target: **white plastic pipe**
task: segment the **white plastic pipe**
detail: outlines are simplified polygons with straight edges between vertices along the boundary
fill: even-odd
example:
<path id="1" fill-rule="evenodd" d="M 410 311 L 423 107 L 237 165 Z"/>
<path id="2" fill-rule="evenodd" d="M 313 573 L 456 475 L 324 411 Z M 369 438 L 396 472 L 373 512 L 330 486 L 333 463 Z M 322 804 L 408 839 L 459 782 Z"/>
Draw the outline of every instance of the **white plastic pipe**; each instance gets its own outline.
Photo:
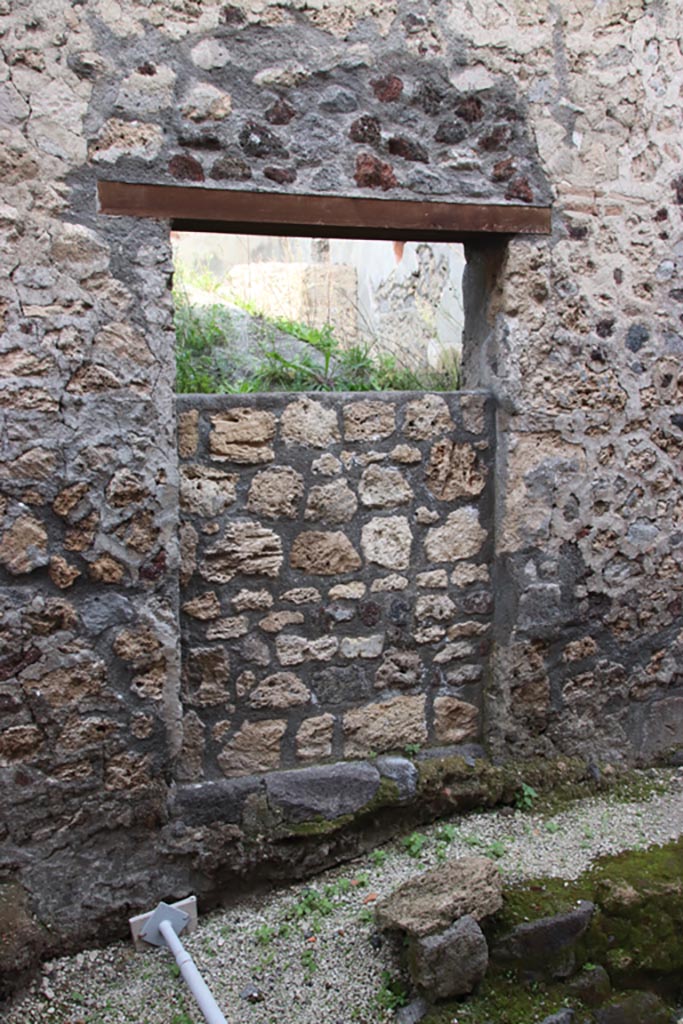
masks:
<path id="1" fill-rule="evenodd" d="M 158 928 L 166 943 L 173 954 L 183 977 L 208 1024 L 227 1024 L 227 1021 L 216 1003 L 211 992 L 202 977 L 190 955 L 185 949 L 169 921 L 163 919 L 159 924 Z"/>

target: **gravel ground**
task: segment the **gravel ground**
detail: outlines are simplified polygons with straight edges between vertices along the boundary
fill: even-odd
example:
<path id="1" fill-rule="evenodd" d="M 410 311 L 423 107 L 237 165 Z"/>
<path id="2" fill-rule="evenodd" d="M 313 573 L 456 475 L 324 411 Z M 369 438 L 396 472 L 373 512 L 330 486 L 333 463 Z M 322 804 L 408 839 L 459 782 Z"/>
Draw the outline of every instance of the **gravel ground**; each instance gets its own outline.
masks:
<path id="1" fill-rule="evenodd" d="M 641 772 L 642 781 L 656 790 L 649 798 L 620 802 L 608 794 L 583 800 L 556 814 L 506 809 L 455 817 L 398 839 L 366 857 L 320 875 L 308 883 L 244 901 L 230 909 L 201 917 L 198 930 L 184 941 L 231 1024 L 381 1024 L 394 1018 L 386 979 L 397 976 L 396 950 L 372 927 L 372 904 L 410 877 L 447 859 L 479 853 L 494 857 L 508 882 L 543 874 L 574 879 L 597 857 L 622 850 L 662 844 L 683 834 L 683 769 Z M 153 949 L 137 955 L 127 942 L 46 963 L 41 977 L 9 1007 L 2 1020 L 8 1024 L 202 1024 L 203 1018 L 193 1003 L 169 953 Z"/>

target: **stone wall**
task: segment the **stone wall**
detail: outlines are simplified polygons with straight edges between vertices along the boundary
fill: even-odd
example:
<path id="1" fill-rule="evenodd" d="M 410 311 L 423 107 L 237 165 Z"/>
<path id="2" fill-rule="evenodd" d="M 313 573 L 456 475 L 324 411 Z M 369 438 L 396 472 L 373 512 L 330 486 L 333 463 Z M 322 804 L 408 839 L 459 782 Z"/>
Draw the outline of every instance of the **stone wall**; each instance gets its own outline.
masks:
<path id="1" fill-rule="evenodd" d="M 328 395 L 322 398 L 280 395 L 201 397 L 179 398 L 181 531 L 185 557 L 181 569 L 184 735 L 179 774 L 185 781 L 239 776 L 314 763 L 479 740 L 484 674 L 488 659 L 492 602 L 489 565 L 492 549 L 492 409 L 485 396 L 469 393 L 442 396 L 396 393 L 377 396 Z"/>
<path id="2" fill-rule="evenodd" d="M 0 0 L 0 147 L 2 258 L 1 284 L 0 598 L 2 602 L 0 907 L 12 907 L 13 970 L 42 950 L 117 926 L 127 911 L 203 878 L 222 882 L 216 852 L 235 837 L 230 798 L 209 801 L 216 828 L 210 836 L 186 826 L 192 802 L 173 804 L 177 773 L 202 770 L 182 756 L 178 581 L 178 469 L 175 451 L 169 225 L 97 214 L 96 178 L 403 198 L 553 203 L 553 233 L 548 239 L 471 240 L 466 275 L 466 386 L 491 391 L 496 399 L 492 649 L 483 720 L 486 745 L 497 758 L 569 756 L 622 763 L 665 757 L 683 746 L 681 433 L 683 424 L 681 54 L 680 18 L 675 0 L 506 4 L 337 0 L 232 3 L 27 0 Z M 203 728 L 200 712 L 186 710 L 185 749 Z M 207 753 L 206 771 L 213 774 L 229 733 Z M 243 614 L 226 604 L 221 619 Z"/>

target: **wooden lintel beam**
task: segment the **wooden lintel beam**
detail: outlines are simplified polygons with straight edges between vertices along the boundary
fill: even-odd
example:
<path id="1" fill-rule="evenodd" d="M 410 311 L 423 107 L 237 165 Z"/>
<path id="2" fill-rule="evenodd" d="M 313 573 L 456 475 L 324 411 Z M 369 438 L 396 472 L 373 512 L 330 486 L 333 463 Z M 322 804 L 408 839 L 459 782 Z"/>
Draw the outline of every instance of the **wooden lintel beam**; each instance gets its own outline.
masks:
<path id="1" fill-rule="evenodd" d="M 550 233 L 550 207 L 477 203 L 456 203 L 256 192 L 210 188 L 98 181 L 99 212 L 110 215 L 146 217 L 171 221 L 175 229 L 318 236 L 431 240 L 457 240 L 483 234 L 525 234 L 544 235 Z"/>

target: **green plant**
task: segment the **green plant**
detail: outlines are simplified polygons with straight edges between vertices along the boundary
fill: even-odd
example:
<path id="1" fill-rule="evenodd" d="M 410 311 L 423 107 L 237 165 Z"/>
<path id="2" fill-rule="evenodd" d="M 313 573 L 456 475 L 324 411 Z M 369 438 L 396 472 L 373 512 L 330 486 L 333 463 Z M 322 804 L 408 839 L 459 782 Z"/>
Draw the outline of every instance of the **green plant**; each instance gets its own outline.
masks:
<path id="1" fill-rule="evenodd" d="M 552 834 L 556 834 L 560 829 L 560 825 L 557 821 L 552 820 L 545 822 L 545 828 L 548 833 Z"/>
<path id="2" fill-rule="evenodd" d="M 374 912 L 367 907 L 362 907 L 358 914 L 358 920 L 362 923 L 369 923 L 374 920 Z"/>
<path id="3" fill-rule="evenodd" d="M 403 838 L 402 843 L 406 851 L 410 857 L 416 858 L 420 856 L 424 847 L 428 844 L 429 840 L 428 836 L 419 832 L 414 832 Z"/>
<path id="4" fill-rule="evenodd" d="M 177 1013 L 172 1017 L 171 1024 L 194 1024 L 193 1019 L 186 1012 L 182 1011 Z"/>
<path id="5" fill-rule="evenodd" d="M 529 784 L 522 782 L 518 791 L 515 797 L 515 806 L 520 810 L 531 810 L 539 795 L 537 791 Z"/>
<path id="6" fill-rule="evenodd" d="M 180 975 L 180 969 L 177 964 L 173 963 L 174 964 L 168 964 L 167 967 L 169 975 L 174 978 L 178 978 Z"/>
<path id="7" fill-rule="evenodd" d="M 384 865 L 387 859 L 388 855 L 387 851 L 378 848 L 371 852 L 370 857 L 375 867 L 380 868 Z"/>
<path id="8" fill-rule="evenodd" d="M 312 975 L 317 969 L 317 964 L 314 952 L 312 948 L 307 948 L 302 951 L 300 959 L 305 972 L 307 976 Z"/>
<path id="9" fill-rule="evenodd" d="M 437 839 L 447 843 L 451 843 L 457 834 L 457 828 L 453 825 L 449 823 L 444 823 L 437 832 Z"/>
<path id="10" fill-rule="evenodd" d="M 381 986 L 375 998 L 376 1005 L 379 1009 L 394 1010 L 406 1005 L 408 1001 L 408 992 L 406 987 L 402 980 L 399 976 L 392 976 L 388 970 L 383 970 L 381 978 Z"/>
<path id="11" fill-rule="evenodd" d="M 258 944 L 265 945 L 271 943 L 277 934 L 276 929 L 264 923 L 257 928 L 254 933 L 254 936 Z"/>
<path id="12" fill-rule="evenodd" d="M 418 754 L 421 748 L 421 744 L 417 743 L 409 743 L 404 746 L 404 751 L 407 757 L 413 757 Z"/>
<path id="13" fill-rule="evenodd" d="M 490 857 L 498 859 L 504 856 L 506 851 L 504 843 L 502 840 L 493 840 L 483 851 L 484 855 Z"/>

